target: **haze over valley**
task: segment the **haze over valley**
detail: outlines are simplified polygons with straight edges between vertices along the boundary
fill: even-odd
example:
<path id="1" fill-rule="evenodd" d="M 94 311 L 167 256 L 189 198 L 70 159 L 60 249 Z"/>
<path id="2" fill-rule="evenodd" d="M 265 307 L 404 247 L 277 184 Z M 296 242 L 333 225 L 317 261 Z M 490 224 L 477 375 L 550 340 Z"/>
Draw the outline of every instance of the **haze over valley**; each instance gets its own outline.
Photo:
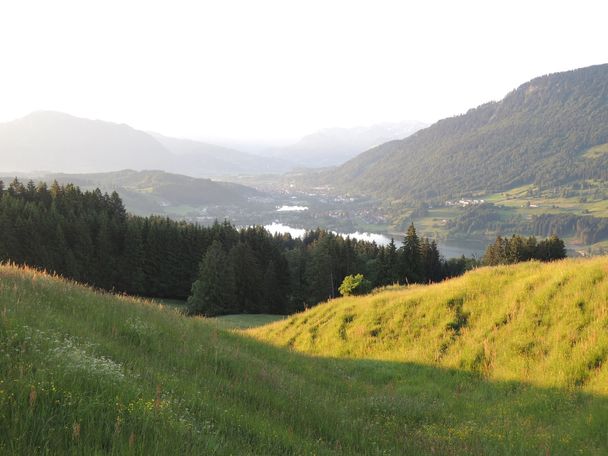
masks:
<path id="1" fill-rule="evenodd" d="M 161 170 L 189 175 L 193 177 L 206 177 L 220 175 L 247 174 L 287 171 L 289 166 L 279 160 L 268 159 L 263 162 L 257 156 L 197 141 L 165 137 L 159 134 L 143 132 L 124 124 L 75 117 L 64 113 L 48 111 L 36 111 L 20 119 L 0 124 L 0 149 L 7 152 L 2 164 L 2 171 L 32 172 L 39 170 L 50 172 L 82 173 L 118 171 L 124 169 L 149 170 Z"/>
<path id="2" fill-rule="evenodd" d="M 480 255 L 492 237 L 511 230 L 530 235 L 546 236 L 552 233 L 565 237 L 572 254 L 602 253 L 608 246 L 608 235 L 604 221 L 608 215 L 606 178 L 607 106 L 608 65 L 600 65 L 536 78 L 522 85 L 498 102 L 490 102 L 422 129 L 422 123 L 408 122 L 344 129 L 326 129 L 306 137 L 294 145 L 263 152 L 273 157 L 251 154 L 193 140 L 171 138 L 109 122 L 77 118 L 66 114 L 40 111 L 0 126 L 0 148 L 9 152 L 1 167 L 6 171 L 18 171 L 46 181 L 72 182 L 90 190 L 98 186 L 105 191 L 119 191 L 129 211 L 142 215 L 159 214 L 203 224 L 228 219 L 240 226 L 280 224 L 296 229 L 326 228 L 341 233 L 369 232 L 399 239 L 412 222 L 425 234 L 457 248 L 454 252 Z M 301 206 L 301 211 L 276 211 L 282 207 Z M 72 173 L 54 173 L 36 170 L 66 170 Z"/>
<path id="3" fill-rule="evenodd" d="M 596 1 L 431 2 L 315 0 L 303 3 L 267 0 L 145 2 L 138 0 L 23 0 L 0 3 L 0 390 L 0 455 L 68 454 L 99 455 L 608 455 L 608 59 L 605 35 L 608 6 Z"/>

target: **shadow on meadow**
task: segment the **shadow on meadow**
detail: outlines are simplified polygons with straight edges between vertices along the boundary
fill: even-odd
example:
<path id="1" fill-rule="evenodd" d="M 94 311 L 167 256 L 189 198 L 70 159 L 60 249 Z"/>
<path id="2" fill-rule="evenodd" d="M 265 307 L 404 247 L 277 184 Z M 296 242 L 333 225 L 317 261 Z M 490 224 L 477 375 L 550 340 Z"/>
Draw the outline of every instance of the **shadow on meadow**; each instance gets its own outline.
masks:
<path id="1" fill-rule="evenodd" d="M 297 372 L 330 390 L 340 384 L 341 391 L 335 390 L 335 399 L 329 400 L 330 408 L 352 410 L 353 420 L 360 421 L 363 428 L 376 429 L 378 433 L 369 435 L 370 441 L 383 442 L 379 447 L 407 449 L 416 454 L 420 452 L 436 454 L 604 454 L 608 451 L 608 398 L 571 389 L 547 388 L 514 381 L 489 381 L 477 374 L 466 371 L 404 362 L 316 357 L 289 351 L 290 360 L 284 360 L 288 365 L 297 365 Z M 283 360 L 285 349 L 264 346 L 264 350 L 278 350 L 269 359 Z"/>
<path id="2" fill-rule="evenodd" d="M 0 270 L 0 449 L 3 454 L 64 453 L 155 454 L 580 454 L 605 454 L 608 450 L 608 398 L 567 390 L 541 388 L 516 382 L 488 381 L 472 373 L 411 363 L 314 357 L 271 346 L 233 332 L 222 330 L 202 319 L 186 318 L 178 313 L 141 300 L 103 294 L 54 278 L 13 270 Z"/>

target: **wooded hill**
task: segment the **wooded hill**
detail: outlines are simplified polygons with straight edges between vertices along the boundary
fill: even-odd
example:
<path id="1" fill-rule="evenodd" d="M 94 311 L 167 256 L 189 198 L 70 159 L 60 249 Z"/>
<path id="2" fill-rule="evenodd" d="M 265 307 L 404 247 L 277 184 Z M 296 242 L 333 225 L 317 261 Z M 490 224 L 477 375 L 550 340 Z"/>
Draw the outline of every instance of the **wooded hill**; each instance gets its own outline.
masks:
<path id="1" fill-rule="evenodd" d="M 588 179 L 608 179 L 608 153 L 605 145 L 608 141 L 608 64 L 539 77 L 525 83 L 498 102 L 491 102 L 470 110 L 465 114 L 445 119 L 403 140 L 389 142 L 363 153 L 335 170 L 319 174 L 311 179 L 318 183 L 334 186 L 340 191 L 373 195 L 385 201 L 401 201 L 406 203 L 420 200 L 443 203 L 447 199 L 473 195 L 483 195 L 506 190 L 523 184 L 534 183 L 544 187 Z"/>
<path id="2" fill-rule="evenodd" d="M 204 178 L 197 178 L 160 171 L 144 171 L 123 170 L 114 172 L 85 174 L 51 174 L 43 176 L 42 180 L 49 182 L 56 181 L 64 185 L 71 183 L 78 186 L 84 190 L 94 190 L 98 188 L 103 192 L 111 193 L 115 191 L 119 193 L 129 212 L 139 215 L 163 214 L 172 207 L 185 205 L 195 207 L 214 205 L 228 206 L 232 205 L 241 207 L 253 205 L 249 198 L 265 196 L 264 194 L 250 187 L 234 183 L 215 181 Z M 4 182 L 11 182 L 7 178 Z"/>
<path id="3" fill-rule="evenodd" d="M 434 242 L 418 238 L 413 227 L 402 248 L 393 243 L 387 247 L 343 237 L 321 229 L 309 232 L 301 239 L 293 239 L 288 235 L 272 235 L 261 226 L 238 229 L 226 221 L 207 227 L 155 216 L 140 217 L 127 214 L 118 193 L 104 194 L 99 189 L 84 192 L 74 185 L 21 183 L 16 179 L 5 187 L 0 179 L 0 261 L 10 261 L 44 269 L 103 289 L 153 297 L 184 299 L 190 296 L 193 283 L 201 278 L 207 280 L 213 275 L 217 280 L 203 284 L 207 290 L 220 290 L 226 299 L 206 307 L 195 306 L 194 312 L 209 315 L 236 313 L 291 313 L 338 295 L 338 287 L 347 275 L 363 273 L 375 286 L 398 282 L 428 282 L 463 273 L 467 263 L 463 260 L 443 261 Z"/>

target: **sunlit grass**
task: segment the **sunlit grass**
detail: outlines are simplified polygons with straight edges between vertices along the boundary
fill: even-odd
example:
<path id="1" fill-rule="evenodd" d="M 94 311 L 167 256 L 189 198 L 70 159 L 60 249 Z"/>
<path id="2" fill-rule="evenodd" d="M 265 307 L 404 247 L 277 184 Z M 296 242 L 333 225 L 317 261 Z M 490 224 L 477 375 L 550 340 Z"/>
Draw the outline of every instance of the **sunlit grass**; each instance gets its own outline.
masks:
<path id="1" fill-rule="evenodd" d="M 583 157 L 592 159 L 600 157 L 603 155 L 608 154 L 608 143 L 604 143 L 604 144 L 597 145 L 593 147 L 592 147 L 583 153 Z"/>
<path id="2" fill-rule="evenodd" d="M 479 269 L 460 278 L 429 286 L 398 287 L 363 297 L 349 297 L 332 301 L 268 326 L 250 330 L 249 334 L 263 340 L 299 351 L 316 355 L 412 362 L 428 365 L 469 370 L 489 379 L 525 381 L 536 385 L 565 388 L 574 388 L 598 394 L 608 394 L 608 271 L 608 257 L 589 260 L 568 260 L 547 264 L 532 262 L 511 266 Z"/>

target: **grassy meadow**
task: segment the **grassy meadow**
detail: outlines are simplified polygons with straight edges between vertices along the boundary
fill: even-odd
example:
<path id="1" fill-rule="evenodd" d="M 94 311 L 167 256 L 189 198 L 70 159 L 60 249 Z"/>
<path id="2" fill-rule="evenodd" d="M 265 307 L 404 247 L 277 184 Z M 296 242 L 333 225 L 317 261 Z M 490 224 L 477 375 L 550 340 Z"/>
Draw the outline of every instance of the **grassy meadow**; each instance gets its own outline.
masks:
<path id="1" fill-rule="evenodd" d="M 563 193 L 551 188 L 539 190 L 537 186 L 531 184 L 515 187 L 502 192 L 490 194 L 478 194 L 471 198 L 483 199 L 485 202 L 494 204 L 500 218 L 504 221 L 517 217 L 527 220 L 543 214 L 582 216 L 591 216 L 601 218 L 608 217 L 608 186 L 605 182 L 597 180 L 586 180 L 587 188 Z M 437 239 L 450 239 L 455 240 L 460 238 L 479 241 L 485 245 L 495 238 L 497 232 L 478 229 L 473 232 L 450 232 L 449 221 L 455 221 L 465 213 L 465 209 L 458 206 L 443 206 L 429 208 L 426 215 L 415 219 L 414 223 L 419 234 Z M 590 249 L 596 253 L 601 252 L 605 249 L 608 241 L 603 241 L 588 245 L 583 245 L 574 236 L 559 236 L 564 238 L 570 248 L 582 251 Z M 392 227 L 380 226 L 370 231 L 389 231 L 397 240 L 401 240 L 403 233 L 391 232 L 395 226 L 407 226 L 411 220 L 410 215 L 414 208 L 410 208 L 397 219 L 392 221 Z M 514 234 L 504 229 L 500 234 L 505 235 Z M 600 150 L 604 150 L 607 146 L 603 145 Z"/>
<path id="2" fill-rule="evenodd" d="M 476 271 L 458 279 L 433 286 L 386 290 L 367 297 L 336 300 L 287 319 L 239 332 L 204 318 L 187 318 L 170 306 L 100 292 L 32 270 L 0 266 L 0 454 L 220 454 L 224 455 L 346 454 L 384 455 L 421 454 L 606 454 L 608 450 L 608 406 L 605 359 L 608 259 L 540 264 L 536 263 Z M 230 328 L 240 325 L 226 317 Z"/>
<path id="3" fill-rule="evenodd" d="M 435 284 L 388 288 L 364 297 L 346 297 L 323 304 L 279 322 L 249 331 L 251 335 L 265 341 L 313 355 L 416 363 L 471 371 L 487 379 L 507 381 L 523 381 L 545 387 L 569 388 L 608 396 L 608 286 L 608 257 L 592 259 L 570 259 L 551 263 L 529 262 L 511 266 L 481 268 L 454 279 Z"/>
<path id="4" fill-rule="evenodd" d="M 249 329 L 262 326 L 267 324 L 285 319 L 285 317 L 281 315 L 261 314 L 238 314 L 234 315 L 228 315 L 211 318 L 206 321 L 222 329 Z"/>

